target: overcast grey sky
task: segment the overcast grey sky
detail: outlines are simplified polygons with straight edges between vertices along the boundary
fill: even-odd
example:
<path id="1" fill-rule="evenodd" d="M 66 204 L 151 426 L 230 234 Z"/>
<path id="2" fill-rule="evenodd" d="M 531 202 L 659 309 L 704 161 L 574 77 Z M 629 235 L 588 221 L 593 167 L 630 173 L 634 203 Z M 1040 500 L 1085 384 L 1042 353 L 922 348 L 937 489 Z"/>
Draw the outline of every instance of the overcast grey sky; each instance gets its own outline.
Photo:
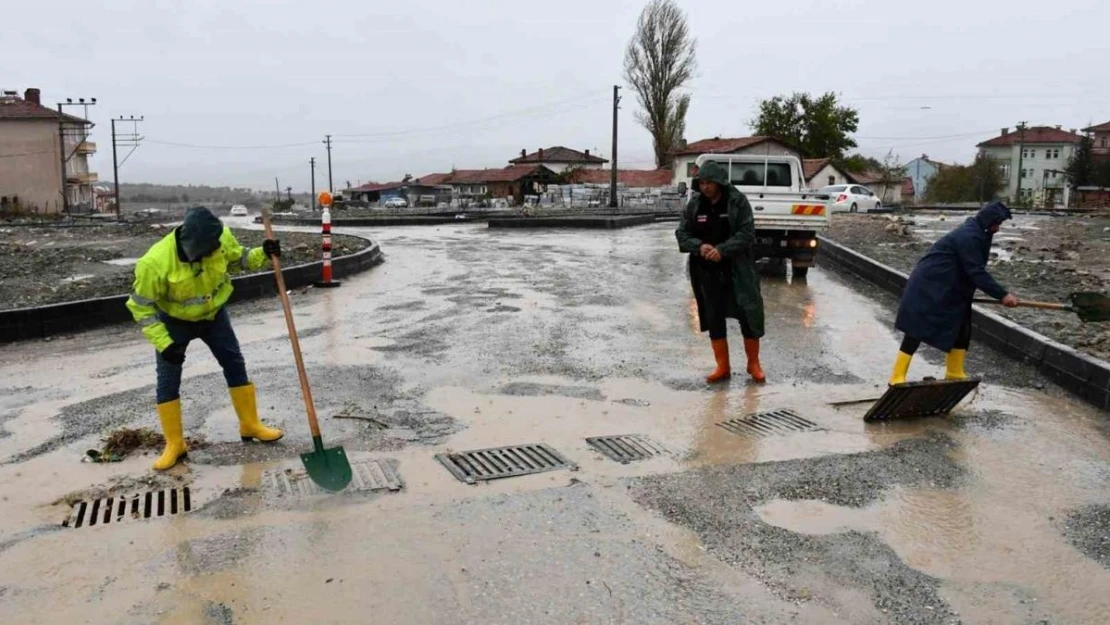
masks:
<path id="1" fill-rule="evenodd" d="M 645 0 L 409 0 L 277 1 L 273 0 L 79 1 L 3 2 L 0 47 L 6 51 L 2 89 L 41 88 L 47 105 L 68 97 L 98 97 L 99 105 L 89 111 L 99 149 L 95 164 L 103 180 L 111 180 L 110 117 L 143 114 L 146 142 L 120 171 L 123 181 L 224 184 L 272 188 L 274 176 L 298 190 L 308 190 L 308 158 L 317 157 L 317 186 L 326 187 L 324 134 L 333 134 L 334 184 L 381 181 L 451 169 L 502 166 L 522 149 L 561 145 L 610 155 L 610 86 L 621 82 L 623 52 Z M 783 92 L 835 90 L 860 111 L 859 150 L 879 158 L 891 148 L 905 161 L 924 152 L 940 160 L 969 162 L 977 143 L 1022 120 L 1073 128 L 1110 120 L 1106 41 L 1110 5 L 1095 0 L 1011 1 L 942 0 L 908 3 L 895 0 L 795 0 L 788 2 L 689 0 L 682 2 L 698 42 L 699 70 L 687 123 L 687 139 L 748 135 L 757 101 Z M 622 167 L 652 168 L 649 134 L 633 121 L 634 96 L 625 88 L 620 123 Z M 227 147 L 189 148 L 169 143 Z"/>

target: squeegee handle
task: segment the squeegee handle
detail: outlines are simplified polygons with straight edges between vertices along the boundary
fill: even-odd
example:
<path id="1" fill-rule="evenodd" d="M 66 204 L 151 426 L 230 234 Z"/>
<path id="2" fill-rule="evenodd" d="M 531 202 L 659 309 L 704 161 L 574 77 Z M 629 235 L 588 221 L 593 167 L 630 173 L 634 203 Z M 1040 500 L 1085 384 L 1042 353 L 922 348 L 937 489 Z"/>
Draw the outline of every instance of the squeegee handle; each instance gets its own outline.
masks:
<path id="1" fill-rule="evenodd" d="M 1049 302 L 1019 300 L 1017 306 L 1022 307 L 1040 309 L 1064 311 L 1073 311 L 1072 307 L 1066 304 Z M 1001 301 L 987 298 L 974 298 L 973 302 L 979 304 L 1002 305 Z"/>

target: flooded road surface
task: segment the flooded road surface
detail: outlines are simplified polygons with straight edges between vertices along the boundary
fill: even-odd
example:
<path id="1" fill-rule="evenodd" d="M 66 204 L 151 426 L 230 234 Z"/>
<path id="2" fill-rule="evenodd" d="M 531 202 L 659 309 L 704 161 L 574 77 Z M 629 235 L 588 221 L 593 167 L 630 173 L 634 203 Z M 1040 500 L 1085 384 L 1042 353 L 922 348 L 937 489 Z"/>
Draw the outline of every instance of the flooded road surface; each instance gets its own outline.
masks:
<path id="1" fill-rule="evenodd" d="M 149 453 L 114 464 L 81 464 L 83 453 L 116 427 L 154 424 L 152 355 L 136 329 L 124 326 L 0 350 L 0 623 L 651 623 L 1105 623 L 1110 610 L 1110 513 L 1110 442 L 1104 415 L 1061 393 L 1021 367 L 974 346 L 968 367 L 986 378 L 979 392 L 947 419 L 865 426 L 866 403 L 831 405 L 881 395 L 896 346 L 890 301 L 819 268 L 802 284 L 774 274 L 764 278 L 768 333 L 762 349 L 768 385 L 751 386 L 743 376 L 713 389 L 702 383 L 713 362 L 707 338 L 699 333 L 683 264 L 667 224 L 613 232 L 501 231 L 462 225 L 358 231 L 380 241 L 388 261 L 334 290 L 294 292 L 292 299 L 327 445 L 343 445 L 356 465 L 376 461 L 397 471 L 404 488 L 310 496 L 285 493 L 275 475 L 296 469 L 310 443 L 281 312 L 274 300 L 231 309 L 265 419 L 284 428 L 287 437 L 275 446 L 242 445 L 218 366 L 200 344 L 189 349 L 183 392 L 186 434 L 208 442 L 190 452 L 190 461 L 160 476 L 151 473 Z M 575 466 L 467 486 L 434 459 L 439 453 L 545 442 Z M 188 486 L 192 502 L 188 513 L 81 528 L 61 527 L 75 501 Z M 667 452 L 622 465 L 593 450 L 584 438 L 626 434 L 644 435 Z M 717 424 L 753 413 L 788 408 L 813 426 L 744 437 Z M 941 375 L 944 356 L 923 350 L 912 376 Z M 732 358 L 744 359 L 737 339 Z"/>

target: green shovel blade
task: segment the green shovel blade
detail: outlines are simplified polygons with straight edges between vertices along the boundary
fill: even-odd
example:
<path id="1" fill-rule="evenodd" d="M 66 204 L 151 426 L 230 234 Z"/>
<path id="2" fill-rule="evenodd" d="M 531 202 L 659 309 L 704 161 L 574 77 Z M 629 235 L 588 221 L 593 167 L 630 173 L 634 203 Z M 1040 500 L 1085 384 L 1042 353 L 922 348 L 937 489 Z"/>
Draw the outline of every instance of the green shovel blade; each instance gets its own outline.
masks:
<path id="1" fill-rule="evenodd" d="M 308 475 L 319 487 L 328 491 L 335 492 L 341 491 L 352 481 L 352 470 L 343 447 L 324 449 L 321 436 L 313 436 L 314 452 L 302 454 L 301 458 Z"/>

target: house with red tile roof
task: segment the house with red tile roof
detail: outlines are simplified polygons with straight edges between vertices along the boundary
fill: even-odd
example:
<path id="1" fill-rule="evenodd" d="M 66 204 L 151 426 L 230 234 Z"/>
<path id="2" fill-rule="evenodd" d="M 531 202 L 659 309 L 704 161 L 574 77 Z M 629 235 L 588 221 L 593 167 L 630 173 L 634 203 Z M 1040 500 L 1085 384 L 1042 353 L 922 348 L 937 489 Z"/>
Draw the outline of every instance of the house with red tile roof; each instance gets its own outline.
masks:
<path id="1" fill-rule="evenodd" d="M 542 165 L 556 173 L 561 173 L 569 169 L 598 169 L 603 167 L 609 160 L 590 154 L 590 150 L 579 151 L 561 146 L 555 146 L 541 149 L 529 154 L 522 148 L 520 156 L 509 161 L 513 165 Z"/>
<path id="2" fill-rule="evenodd" d="M 685 144 L 671 152 L 672 162 L 672 185 L 685 184 L 688 188 L 694 173 L 694 165 L 697 157 L 703 154 L 749 154 L 779 156 L 784 155 L 800 158 L 799 153 L 773 138 L 764 136 L 724 138 L 718 136 Z"/>
<path id="3" fill-rule="evenodd" d="M 618 170 L 617 180 L 618 184 L 631 188 L 650 188 L 671 186 L 672 172 L 666 169 L 646 170 L 632 170 Z M 611 169 L 586 169 L 573 172 L 568 182 L 582 184 L 598 184 L 609 185 L 611 180 Z"/>
<path id="4" fill-rule="evenodd" d="M 70 207 L 92 210 L 95 204 L 94 184 L 98 181 L 97 173 L 89 171 L 88 156 L 96 152 L 96 145 L 87 140 L 92 123 L 84 119 L 59 112 L 42 104 L 40 89 L 28 87 L 21 98 L 16 90 L 0 92 L 0 213 L 18 210 L 56 213 L 62 211 L 67 201 Z M 62 173 L 62 148 L 59 144 L 59 133 L 64 136 L 65 177 Z"/>
<path id="5" fill-rule="evenodd" d="M 829 158 L 802 160 L 803 170 L 803 176 L 807 186 L 812 189 L 818 189 L 825 186 L 848 184 L 853 181 L 849 173 L 836 166 Z"/>
<path id="6" fill-rule="evenodd" d="M 1004 186 L 1000 194 L 1005 200 L 1013 201 L 1019 198 L 1025 201 L 1032 201 L 1035 196 L 1043 195 L 1047 202 L 1054 203 L 1063 196 L 1065 181 L 1063 171 L 1083 136 L 1075 130 L 1064 130 L 1059 126 L 1034 126 L 1012 131 L 1003 127 L 999 135 L 978 144 L 979 153 L 996 161 L 1002 170 Z"/>
<path id="7" fill-rule="evenodd" d="M 536 195 L 547 185 L 558 182 L 558 174 L 544 165 L 532 164 L 520 164 L 498 169 L 464 170 L 454 170 L 442 183 L 451 186 L 454 198 L 463 205 L 489 199 L 507 199 L 514 205 L 522 205 L 525 195 Z"/>
<path id="8" fill-rule="evenodd" d="M 1110 154 L 1110 121 L 1083 129 L 1084 132 L 1090 134 L 1094 142 L 1093 151 L 1097 154 Z"/>

